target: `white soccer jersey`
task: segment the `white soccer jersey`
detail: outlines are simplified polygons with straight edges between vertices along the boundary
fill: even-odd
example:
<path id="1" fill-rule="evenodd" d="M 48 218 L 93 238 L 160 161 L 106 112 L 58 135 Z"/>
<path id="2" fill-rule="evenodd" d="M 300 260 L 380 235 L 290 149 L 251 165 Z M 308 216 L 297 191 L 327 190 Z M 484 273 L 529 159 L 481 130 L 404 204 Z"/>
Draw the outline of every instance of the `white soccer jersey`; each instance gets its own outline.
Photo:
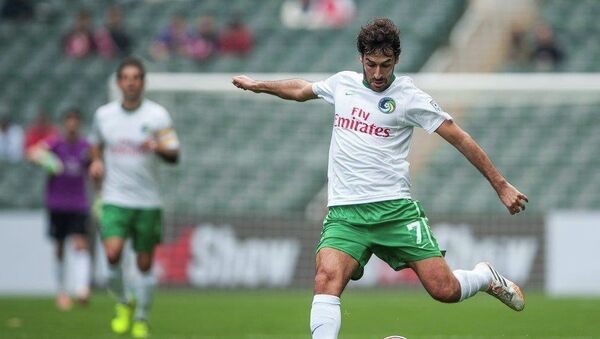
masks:
<path id="1" fill-rule="evenodd" d="M 150 100 L 144 99 L 139 108 L 134 111 L 125 111 L 119 101 L 112 102 L 98 108 L 95 114 L 91 138 L 91 143 L 104 146 L 105 175 L 103 183 L 102 196 L 103 202 L 129 208 L 155 208 L 161 206 L 158 183 L 157 164 L 158 157 L 154 152 L 142 149 L 141 145 L 149 138 L 156 135 L 158 131 L 172 127 L 172 120 L 165 108 Z"/>
<path id="2" fill-rule="evenodd" d="M 396 77 L 388 89 L 382 92 L 374 92 L 363 83 L 363 74 L 347 71 L 338 73 L 323 81 L 317 82 L 312 85 L 313 92 L 321 98 L 334 105 L 335 114 L 329 153 L 328 174 L 328 206 L 344 205 L 410 198 L 410 188 L 409 165 L 407 159 L 413 127 L 420 127 L 432 134 L 444 121 L 452 119 L 450 115 L 442 110 L 431 97 L 416 87 L 411 78 L 406 76 Z"/>

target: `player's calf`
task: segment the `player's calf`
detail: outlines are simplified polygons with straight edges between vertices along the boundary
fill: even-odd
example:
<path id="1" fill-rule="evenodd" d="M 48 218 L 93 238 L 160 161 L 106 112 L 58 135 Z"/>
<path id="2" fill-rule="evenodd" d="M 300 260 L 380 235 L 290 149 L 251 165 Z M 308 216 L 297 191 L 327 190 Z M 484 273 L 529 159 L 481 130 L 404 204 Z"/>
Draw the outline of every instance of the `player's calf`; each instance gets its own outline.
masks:
<path id="1" fill-rule="evenodd" d="M 436 300 L 441 302 L 448 303 L 454 303 L 460 301 L 461 293 L 460 287 L 458 282 L 451 282 L 447 284 L 441 284 L 434 286 L 436 287 L 431 287 L 427 290 L 431 297 Z"/>

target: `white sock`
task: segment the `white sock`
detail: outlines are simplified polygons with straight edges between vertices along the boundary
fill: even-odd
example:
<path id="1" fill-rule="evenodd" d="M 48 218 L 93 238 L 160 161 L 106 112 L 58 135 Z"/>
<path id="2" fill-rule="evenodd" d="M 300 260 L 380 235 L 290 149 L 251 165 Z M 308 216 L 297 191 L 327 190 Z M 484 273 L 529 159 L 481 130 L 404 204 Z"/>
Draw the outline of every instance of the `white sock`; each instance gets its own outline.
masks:
<path id="1" fill-rule="evenodd" d="M 470 271 L 464 270 L 454 270 L 453 273 L 459 282 L 461 289 L 461 297 L 459 301 L 462 301 L 474 295 L 480 291 L 485 291 L 488 287 L 492 279 L 491 272 L 482 272 L 474 270 Z"/>
<path id="2" fill-rule="evenodd" d="M 153 274 L 149 271 L 141 274 L 137 283 L 135 287 L 136 307 L 134 317 L 134 319 L 139 320 L 146 320 L 147 316 L 151 303 L 153 287 L 154 287 L 155 281 Z"/>
<path id="3" fill-rule="evenodd" d="M 128 299 L 125 293 L 124 283 L 123 285 L 122 270 L 120 264 L 111 265 L 109 264 L 108 289 L 111 294 L 121 303 L 127 303 Z"/>
<path id="4" fill-rule="evenodd" d="M 313 339 L 337 339 L 341 325 L 341 321 L 340 298 L 332 295 L 319 294 L 314 296 L 310 316 L 310 326 Z"/>
<path id="5" fill-rule="evenodd" d="M 66 292 L 65 281 L 65 262 L 64 258 L 62 259 L 58 259 L 56 260 L 55 269 L 55 277 L 57 282 L 58 292 L 60 293 L 64 293 Z"/>
<path id="6" fill-rule="evenodd" d="M 74 275 L 75 290 L 78 295 L 84 295 L 89 293 L 90 277 L 90 256 L 87 250 L 76 250 L 73 257 Z"/>

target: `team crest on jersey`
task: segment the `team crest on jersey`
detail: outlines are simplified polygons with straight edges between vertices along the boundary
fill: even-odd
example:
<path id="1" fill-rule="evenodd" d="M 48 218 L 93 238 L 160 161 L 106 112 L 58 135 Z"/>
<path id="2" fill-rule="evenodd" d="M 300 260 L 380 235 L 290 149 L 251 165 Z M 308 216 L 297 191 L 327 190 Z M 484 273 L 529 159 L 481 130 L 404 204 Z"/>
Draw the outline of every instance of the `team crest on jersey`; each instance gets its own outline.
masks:
<path id="1" fill-rule="evenodd" d="M 379 110 L 383 113 L 387 114 L 391 113 L 395 111 L 396 105 L 395 101 L 392 98 L 388 97 L 384 97 L 379 101 L 378 106 Z"/>
<path id="2" fill-rule="evenodd" d="M 431 98 L 430 103 L 436 111 L 441 112 L 442 110 L 440 106 L 432 99 Z"/>

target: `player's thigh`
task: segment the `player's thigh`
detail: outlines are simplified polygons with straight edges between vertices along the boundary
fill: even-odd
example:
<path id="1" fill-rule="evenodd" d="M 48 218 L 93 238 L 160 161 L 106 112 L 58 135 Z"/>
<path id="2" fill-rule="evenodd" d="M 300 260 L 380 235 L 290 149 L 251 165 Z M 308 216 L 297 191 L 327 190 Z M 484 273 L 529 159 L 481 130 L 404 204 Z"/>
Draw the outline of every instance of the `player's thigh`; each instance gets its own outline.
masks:
<path id="1" fill-rule="evenodd" d="M 146 252 L 147 253 L 152 253 L 156 245 L 160 243 L 162 239 L 162 212 L 160 208 L 154 208 L 150 209 L 138 209 L 136 212 L 136 216 L 132 232 L 132 237 L 133 247 L 136 253 Z"/>
<path id="2" fill-rule="evenodd" d="M 344 208 L 337 208 L 333 212 L 331 208 L 324 222 L 321 236 L 318 244 L 316 248 L 317 261 L 321 252 L 326 249 L 332 249 L 344 254 L 353 259 L 356 265 L 352 275 L 352 279 L 357 280 L 361 278 L 364 270 L 364 268 L 372 254 L 368 235 L 369 231 L 366 227 L 355 224 L 351 215 L 344 215 Z"/>
<path id="3" fill-rule="evenodd" d="M 358 261 L 348 254 L 342 251 L 332 248 L 322 248 L 317 254 L 316 261 L 315 294 L 327 294 L 340 296 L 345 287 L 354 273 L 360 265 Z"/>
<path id="4" fill-rule="evenodd" d="M 100 234 L 103 240 L 103 241 L 112 238 L 126 239 L 131 231 L 131 229 L 135 220 L 135 210 L 130 208 L 123 207 L 110 204 L 104 204 L 102 207 L 102 213 L 100 223 Z"/>

